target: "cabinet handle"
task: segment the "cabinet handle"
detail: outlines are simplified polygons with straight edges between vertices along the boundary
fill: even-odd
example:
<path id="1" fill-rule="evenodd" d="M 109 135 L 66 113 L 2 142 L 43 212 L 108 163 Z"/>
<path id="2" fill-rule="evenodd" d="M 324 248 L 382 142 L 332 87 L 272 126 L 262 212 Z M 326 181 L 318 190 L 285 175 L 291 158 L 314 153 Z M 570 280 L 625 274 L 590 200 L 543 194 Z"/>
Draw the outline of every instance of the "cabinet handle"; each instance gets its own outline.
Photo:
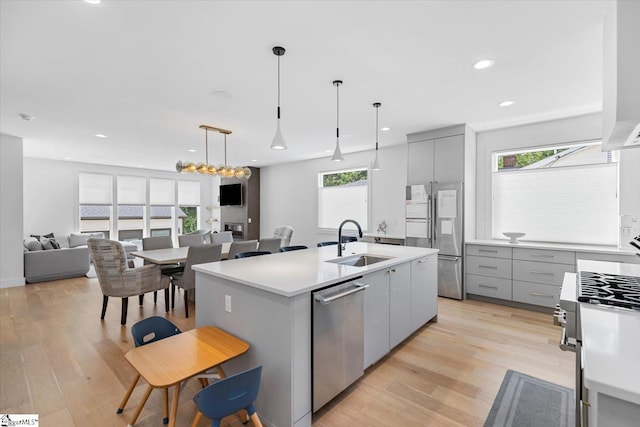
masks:
<path id="1" fill-rule="evenodd" d="M 539 254 L 533 253 L 529 255 L 531 256 L 529 257 L 537 257 L 550 258 L 554 258 L 554 255 L 544 254 Z"/>
<path id="2" fill-rule="evenodd" d="M 498 287 L 497 286 L 493 286 L 481 284 L 477 285 L 482 288 L 487 288 L 496 289 L 497 291 Z"/>
<path id="3" fill-rule="evenodd" d="M 497 253 L 496 254 L 499 252 L 496 250 L 492 250 L 482 249 L 478 249 L 478 252 Z"/>
<path id="4" fill-rule="evenodd" d="M 498 269 L 498 268 L 499 267 L 495 266 L 480 265 L 477 267 L 481 268 Z"/>
<path id="5" fill-rule="evenodd" d="M 424 263 L 428 261 L 428 259 L 421 259 L 423 260 L 419 260 L 418 263 Z"/>
<path id="6" fill-rule="evenodd" d="M 530 270 L 531 275 L 532 274 L 543 275 L 548 275 L 553 276 L 554 274 L 555 273 L 547 272 L 543 272 L 534 270 Z"/>
<path id="7" fill-rule="evenodd" d="M 553 295 L 543 294 L 544 293 L 531 292 L 530 295 L 535 296 L 546 297 L 553 298 Z"/>

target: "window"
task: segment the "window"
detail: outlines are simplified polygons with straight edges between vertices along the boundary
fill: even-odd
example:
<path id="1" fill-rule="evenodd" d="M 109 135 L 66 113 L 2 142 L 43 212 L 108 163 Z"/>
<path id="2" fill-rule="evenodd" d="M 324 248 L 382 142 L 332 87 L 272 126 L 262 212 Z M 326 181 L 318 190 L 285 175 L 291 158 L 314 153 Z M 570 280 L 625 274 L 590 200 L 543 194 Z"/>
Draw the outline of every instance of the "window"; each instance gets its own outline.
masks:
<path id="1" fill-rule="evenodd" d="M 150 236 L 171 236 L 174 222 L 175 190 L 175 181 L 171 180 L 157 179 L 150 179 L 150 210 L 149 214 L 150 220 Z"/>
<path id="2" fill-rule="evenodd" d="M 117 211 L 117 220 L 118 240 L 134 243 L 141 247 L 144 235 L 145 223 L 146 197 L 147 192 L 146 177 L 117 176 L 117 200 L 118 204 Z"/>
<path id="3" fill-rule="evenodd" d="M 492 216 L 493 238 L 504 238 L 502 232 L 510 231 L 525 232 L 525 239 L 533 241 L 607 245 L 618 245 L 617 221 L 618 215 L 618 164 L 612 152 L 601 152 L 601 142 L 531 149 L 526 151 L 494 153 Z"/>
<path id="4" fill-rule="evenodd" d="M 103 232 L 106 238 L 110 238 L 110 234 L 112 218 L 113 184 L 112 176 L 99 174 L 85 173 L 79 173 L 79 204 L 80 232 Z"/>
<path id="5" fill-rule="evenodd" d="M 178 181 L 178 204 L 180 210 L 185 216 L 180 218 L 178 234 L 184 234 L 192 232 L 198 229 L 200 208 L 200 183 L 195 181 Z"/>
<path id="6" fill-rule="evenodd" d="M 318 228 L 337 229 L 342 221 L 348 218 L 357 221 L 363 230 L 368 229 L 368 168 L 364 168 L 318 173 Z"/>

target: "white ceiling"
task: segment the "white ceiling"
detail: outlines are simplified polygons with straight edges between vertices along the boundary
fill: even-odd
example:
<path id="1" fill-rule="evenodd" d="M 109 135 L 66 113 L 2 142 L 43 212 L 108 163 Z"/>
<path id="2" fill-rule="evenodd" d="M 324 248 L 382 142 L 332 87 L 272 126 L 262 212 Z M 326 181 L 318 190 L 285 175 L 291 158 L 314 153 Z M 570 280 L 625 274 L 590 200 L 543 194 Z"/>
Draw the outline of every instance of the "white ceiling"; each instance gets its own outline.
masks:
<path id="1" fill-rule="evenodd" d="M 344 153 L 372 149 L 375 142 L 375 110 L 371 103 L 380 101 L 380 127 L 389 126 L 392 131 L 379 133 L 381 147 L 407 142 L 405 134 L 464 122 L 479 130 L 600 111 L 602 107 L 602 31 L 604 1 L 126 1 L 104 0 L 96 7 L 81 1 L 0 1 L 0 132 L 24 138 L 24 156 L 169 170 L 181 159 L 204 160 L 204 131 L 198 128 L 201 123 L 229 129 L 228 164 L 263 166 L 310 158 L 328 157 L 335 146 L 336 100 L 335 78 L 345 81 L 340 90 L 340 143 Z M 275 132 L 277 58 L 270 49 L 278 44 L 288 50 L 281 60 L 282 133 L 290 149 L 276 152 L 269 147 Z M 210 163 L 222 164 L 222 135 L 209 133 Z M 476 60 L 488 57 L 496 59 L 494 68 L 478 71 L 471 66 Z M 498 107 L 498 102 L 509 99 L 517 101 L 512 107 Z M 36 117 L 31 122 L 20 119 L 20 113 Z M 93 137 L 97 133 L 108 135 L 106 139 Z"/>

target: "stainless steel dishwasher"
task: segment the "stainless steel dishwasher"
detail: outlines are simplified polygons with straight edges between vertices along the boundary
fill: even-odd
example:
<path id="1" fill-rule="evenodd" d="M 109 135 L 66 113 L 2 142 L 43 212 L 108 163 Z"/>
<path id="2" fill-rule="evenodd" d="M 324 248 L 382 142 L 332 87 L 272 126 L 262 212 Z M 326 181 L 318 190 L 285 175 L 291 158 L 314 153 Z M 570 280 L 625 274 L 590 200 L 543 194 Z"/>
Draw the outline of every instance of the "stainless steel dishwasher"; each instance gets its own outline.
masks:
<path id="1" fill-rule="evenodd" d="M 363 375 L 364 339 L 364 291 L 367 285 L 358 282 L 359 277 L 348 281 L 340 283 L 313 293 L 313 317 L 312 321 L 313 339 L 313 412 L 315 412 Z"/>

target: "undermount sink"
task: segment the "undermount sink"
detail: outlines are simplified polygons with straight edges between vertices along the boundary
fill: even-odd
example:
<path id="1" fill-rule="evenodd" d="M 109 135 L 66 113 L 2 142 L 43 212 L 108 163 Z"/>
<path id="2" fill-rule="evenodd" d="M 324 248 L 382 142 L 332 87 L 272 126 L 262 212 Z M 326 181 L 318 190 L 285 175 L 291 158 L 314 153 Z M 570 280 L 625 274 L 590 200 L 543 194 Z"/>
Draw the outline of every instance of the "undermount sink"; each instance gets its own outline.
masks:
<path id="1" fill-rule="evenodd" d="M 326 261 L 327 262 L 358 267 L 362 267 L 374 264 L 380 262 L 389 260 L 395 258 L 386 256 L 365 254 L 359 254 L 350 256 L 338 258 Z"/>

